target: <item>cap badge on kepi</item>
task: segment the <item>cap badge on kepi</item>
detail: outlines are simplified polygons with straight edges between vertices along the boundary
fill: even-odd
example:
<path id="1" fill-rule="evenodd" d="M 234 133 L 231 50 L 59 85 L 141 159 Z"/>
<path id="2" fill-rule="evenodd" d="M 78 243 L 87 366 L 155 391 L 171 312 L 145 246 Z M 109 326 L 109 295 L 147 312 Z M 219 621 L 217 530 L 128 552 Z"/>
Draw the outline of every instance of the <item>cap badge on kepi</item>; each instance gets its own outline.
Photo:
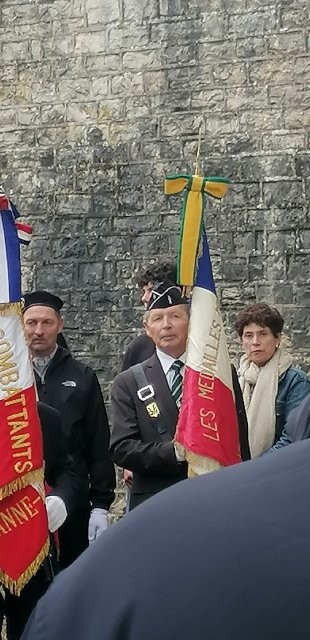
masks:
<path id="1" fill-rule="evenodd" d="M 183 297 L 179 287 L 170 280 L 165 280 L 158 283 L 152 288 L 150 299 L 147 306 L 147 310 L 168 308 L 172 306 L 183 304 L 188 304 L 188 299 Z"/>

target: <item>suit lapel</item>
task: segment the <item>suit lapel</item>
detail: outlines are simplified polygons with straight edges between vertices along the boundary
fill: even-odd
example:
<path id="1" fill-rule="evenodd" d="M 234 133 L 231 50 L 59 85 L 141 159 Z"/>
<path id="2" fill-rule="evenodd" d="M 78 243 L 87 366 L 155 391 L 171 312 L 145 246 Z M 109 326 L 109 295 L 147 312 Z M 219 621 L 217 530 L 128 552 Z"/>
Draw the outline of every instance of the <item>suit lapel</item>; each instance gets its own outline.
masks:
<path id="1" fill-rule="evenodd" d="M 165 375 L 156 353 L 145 363 L 144 367 L 145 373 L 149 383 L 153 386 L 155 394 L 155 398 L 161 413 L 163 421 L 167 430 L 173 437 L 175 433 L 178 416 L 178 410 L 175 402 L 173 398 Z"/>

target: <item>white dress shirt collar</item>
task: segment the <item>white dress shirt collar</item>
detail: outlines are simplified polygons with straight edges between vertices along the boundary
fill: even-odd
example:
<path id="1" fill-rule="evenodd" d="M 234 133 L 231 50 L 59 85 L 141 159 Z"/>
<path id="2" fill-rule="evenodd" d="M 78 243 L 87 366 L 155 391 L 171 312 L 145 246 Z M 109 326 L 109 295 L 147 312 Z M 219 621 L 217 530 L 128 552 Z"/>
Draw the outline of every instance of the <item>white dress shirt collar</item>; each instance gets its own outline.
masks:
<path id="1" fill-rule="evenodd" d="M 166 376 L 171 366 L 176 360 L 180 360 L 185 364 L 186 357 L 186 353 L 185 352 L 178 358 L 174 358 L 172 357 L 160 350 L 156 347 L 156 353 L 164 372 Z"/>

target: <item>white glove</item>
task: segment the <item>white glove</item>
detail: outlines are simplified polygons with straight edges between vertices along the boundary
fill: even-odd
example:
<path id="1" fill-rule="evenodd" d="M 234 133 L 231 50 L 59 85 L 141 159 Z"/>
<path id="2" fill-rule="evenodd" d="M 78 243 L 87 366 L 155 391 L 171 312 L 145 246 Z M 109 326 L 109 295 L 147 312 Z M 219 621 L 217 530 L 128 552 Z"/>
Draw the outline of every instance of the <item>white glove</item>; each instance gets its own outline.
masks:
<path id="1" fill-rule="evenodd" d="M 50 495 L 46 497 L 46 507 L 48 519 L 48 527 L 50 532 L 53 533 L 63 524 L 67 517 L 67 510 L 64 501 L 58 496 L 54 495 Z"/>
<path id="2" fill-rule="evenodd" d="M 90 544 L 100 536 L 108 527 L 107 510 L 100 508 L 94 508 L 91 512 L 89 520 L 88 531 L 88 538 Z"/>

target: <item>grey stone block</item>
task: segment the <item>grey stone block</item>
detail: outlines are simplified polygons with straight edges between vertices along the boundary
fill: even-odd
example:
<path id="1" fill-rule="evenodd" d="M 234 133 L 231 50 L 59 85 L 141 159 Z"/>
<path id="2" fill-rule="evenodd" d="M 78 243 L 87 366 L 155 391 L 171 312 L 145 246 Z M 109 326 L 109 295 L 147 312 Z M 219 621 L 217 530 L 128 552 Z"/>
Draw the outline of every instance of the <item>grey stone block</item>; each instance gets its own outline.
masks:
<path id="1" fill-rule="evenodd" d="M 294 208 L 302 206 L 303 200 L 302 185 L 301 181 L 281 181 L 277 182 L 269 182 L 263 184 L 263 195 L 264 201 L 267 206 L 275 205 L 276 207 L 283 208 L 290 206 Z"/>
<path id="2" fill-rule="evenodd" d="M 2 60 L 5 62 L 15 62 L 18 60 L 24 61 L 26 59 L 30 57 L 29 45 L 27 40 L 23 40 L 19 42 L 10 42 L 4 41 L 2 48 Z"/>
<path id="3" fill-rule="evenodd" d="M 272 32 L 277 26 L 277 17 L 275 4 L 272 2 L 272 6 L 266 7 L 266 9 L 262 11 L 251 11 L 247 13 L 229 16 L 228 31 L 238 35 L 239 36 L 252 35 L 256 36 L 261 33 Z"/>
<path id="4" fill-rule="evenodd" d="M 236 55 L 243 58 L 250 59 L 253 57 L 260 57 L 265 55 L 266 51 L 266 41 L 262 35 L 260 36 L 251 36 L 246 38 L 242 37 L 237 38 L 236 45 Z"/>
<path id="5" fill-rule="evenodd" d="M 307 23 L 308 17 L 308 11 L 307 2 L 301 1 L 302 2 L 297 2 L 295 6 L 292 6 L 290 2 L 284 4 L 280 8 L 280 25 L 282 29 L 289 30 L 293 30 L 296 28 L 301 28 Z"/>
<path id="6" fill-rule="evenodd" d="M 125 21 L 136 22 L 140 24 L 144 21 L 150 20 L 158 17 L 159 13 L 158 0 L 124 0 L 124 17 Z"/>

